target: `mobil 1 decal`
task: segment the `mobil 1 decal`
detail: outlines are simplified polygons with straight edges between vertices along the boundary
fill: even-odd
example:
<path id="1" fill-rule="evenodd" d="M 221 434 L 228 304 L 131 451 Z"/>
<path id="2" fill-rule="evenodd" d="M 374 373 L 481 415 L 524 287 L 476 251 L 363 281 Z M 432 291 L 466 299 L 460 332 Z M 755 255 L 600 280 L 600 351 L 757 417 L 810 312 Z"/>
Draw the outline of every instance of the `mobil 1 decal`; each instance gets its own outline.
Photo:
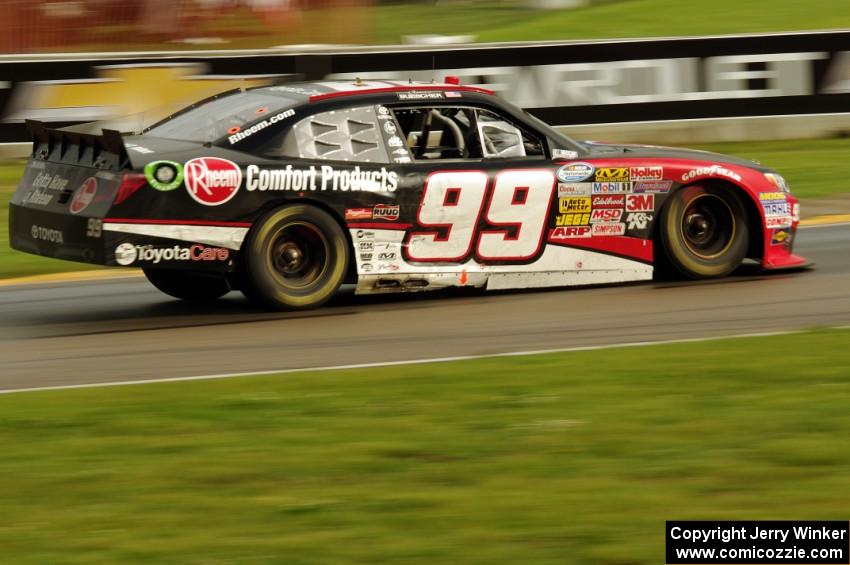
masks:
<path id="1" fill-rule="evenodd" d="M 413 226 L 407 232 L 402 250 L 407 263 L 462 263 L 471 259 L 483 264 L 532 263 L 542 254 L 550 221 L 550 208 L 555 200 L 557 180 L 556 171 L 549 169 L 508 169 L 489 174 L 484 170 L 436 171 L 427 176 Z"/>

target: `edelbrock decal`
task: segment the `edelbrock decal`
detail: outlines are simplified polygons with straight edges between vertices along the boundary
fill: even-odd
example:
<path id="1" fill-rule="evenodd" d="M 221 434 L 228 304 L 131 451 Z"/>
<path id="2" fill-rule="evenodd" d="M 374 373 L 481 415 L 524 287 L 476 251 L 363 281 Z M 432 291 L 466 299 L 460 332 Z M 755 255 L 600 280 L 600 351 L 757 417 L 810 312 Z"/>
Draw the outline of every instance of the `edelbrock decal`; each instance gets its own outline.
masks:
<path id="1" fill-rule="evenodd" d="M 184 165 L 184 183 L 190 196 L 197 202 L 206 206 L 217 206 L 225 203 L 235 196 L 242 181 L 242 173 L 240 168 L 231 161 L 215 157 L 203 157 L 190 160 Z"/>

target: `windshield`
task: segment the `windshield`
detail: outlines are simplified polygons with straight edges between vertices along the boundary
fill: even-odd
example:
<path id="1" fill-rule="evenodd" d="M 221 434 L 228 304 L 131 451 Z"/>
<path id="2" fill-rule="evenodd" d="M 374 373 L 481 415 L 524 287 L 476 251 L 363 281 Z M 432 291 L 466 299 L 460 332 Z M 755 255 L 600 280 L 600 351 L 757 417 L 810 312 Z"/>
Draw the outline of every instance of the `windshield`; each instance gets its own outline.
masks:
<path id="1" fill-rule="evenodd" d="M 178 140 L 204 142 L 210 142 L 227 135 L 232 135 L 239 132 L 243 126 L 267 116 L 276 114 L 297 104 L 300 100 L 279 92 L 259 91 L 255 90 L 227 94 L 199 105 L 165 120 L 144 131 L 142 135 Z"/>

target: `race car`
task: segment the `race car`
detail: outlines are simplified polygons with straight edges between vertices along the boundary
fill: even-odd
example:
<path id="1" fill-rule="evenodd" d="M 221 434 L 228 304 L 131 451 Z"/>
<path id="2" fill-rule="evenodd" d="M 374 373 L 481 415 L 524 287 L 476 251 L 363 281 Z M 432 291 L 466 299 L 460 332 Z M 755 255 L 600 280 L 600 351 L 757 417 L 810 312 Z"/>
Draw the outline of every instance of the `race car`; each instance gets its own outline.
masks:
<path id="1" fill-rule="evenodd" d="M 212 300 L 236 289 L 274 309 L 301 309 L 320 306 L 348 282 L 361 294 L 431 290 L 459 286 L 499 289 L 584 285 L 649 280 L 660 266 L 694 279 L 724 277 L 750 257 L 768 271 L 804 266 L 807 260 L 791 251 L 799 218 L 799 203 L 780 174 L 756 163 L 702 151 L 575 141 L 482 88 L 462 86 L 450 78 L 444 83 L 353 81 L 295 83 L 226 92 L 198 102 L 134 135 L 103 128 L 97 133 L 49 129 L 35 120 L 27 123 L 34 140 L 32 154 L 10 206 L 10 242 L 15 249 L 44 256 L 104 265 L 140 267 L 153 285 L 171 296 L 191 300 Z"/>

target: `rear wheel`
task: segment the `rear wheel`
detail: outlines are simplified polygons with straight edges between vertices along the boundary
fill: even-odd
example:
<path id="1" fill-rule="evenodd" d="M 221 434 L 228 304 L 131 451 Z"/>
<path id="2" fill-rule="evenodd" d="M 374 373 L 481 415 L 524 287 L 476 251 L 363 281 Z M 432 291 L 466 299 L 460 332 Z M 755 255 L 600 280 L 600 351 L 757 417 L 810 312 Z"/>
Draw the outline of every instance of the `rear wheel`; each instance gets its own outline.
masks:
<path id="1" fill-rule="evenodd" d="M 273 211 L 257 224 L 249 235 L 243 249 L 244 265 L 244 293 L 253 300 L 257 300 L 277 309 L 305 309 L 320 306 L 334 295 L 343 281 L 348 268 L 348 243 L 342 228 L 334 218 L 327 213 L 313 206 L 299 204 L 285 207 Z"/>
<path id="2" fill-rule="evenodd" d="M 143 269 L 144 274 L 155 287 L 164 293 L 177 298 L 190 301 L 203 301 L 214 300 L 226 294 L 232 289 L 225 278 L 218 276 L 189 271 L 165 269 Z"/>
<path id="3" fill-rule="evenodd" d="M 676 269 L 690 278 L 713 278 L 728 275 L 740 265 L 746 254 L 750 236 L 744 207 L 738 196 L 727 189 L 694 185 L 681 189 L 672 195 L 662 213 L 660 229 L 660 236 L 667 258 Z"/>

